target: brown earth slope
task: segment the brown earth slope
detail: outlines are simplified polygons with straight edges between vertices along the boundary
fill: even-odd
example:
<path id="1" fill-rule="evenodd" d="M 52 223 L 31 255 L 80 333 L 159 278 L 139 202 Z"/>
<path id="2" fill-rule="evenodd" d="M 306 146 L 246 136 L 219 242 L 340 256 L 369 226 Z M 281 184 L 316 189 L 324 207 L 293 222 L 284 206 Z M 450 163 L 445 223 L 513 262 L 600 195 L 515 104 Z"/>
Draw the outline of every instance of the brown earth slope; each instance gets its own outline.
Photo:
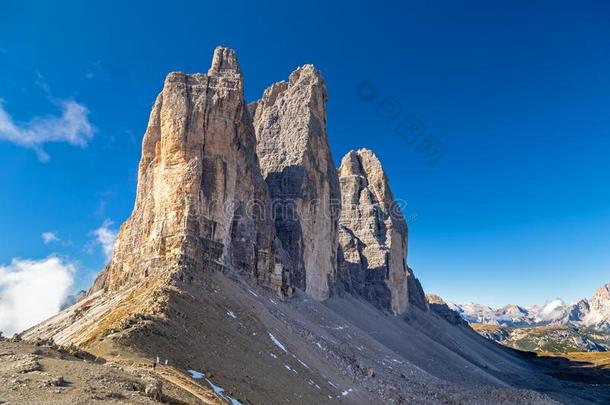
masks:
<path id="1" fill-rule="evenodd" d="M 466 327 L 457 327 L 427 312 L 413 312 L 402 318 L 381 312 L 367 302 L 349 296 L 333 298 L 322 304 L 299 292 L 290 300 L 282 302 L 272 293 L 243 281 L 218 272 L 194 275 L 190 284 L 164 284 L 156 294 L 139 296 L 135 293 L 127 300 L 108 308 L 105 314 L 96 314 L 105 326 L 96 332 L 97 337 L 83 340 L 89 319 L 82 312 L 103 306 L 100 296 L 92 296 L 47 322 L 27 332 L 24 337 L 53 337 L 59 344 L 78 343 L 87 350 L 125 367 L 147 366 L 158 356 L 162 361 L 169 359 L 168 369 L 176 378 L 206 387 L 211 383 L 224 388 L 225 394 L 245 404 L 288 403 L 332 403 L 339 399 L 346 403 L 553 403 L 549 397 L 517 387 L 541 390 L 563 401 L 577 403 L 578 399 L 518 354 L 486 340 Z M 209 381 L 191 379 L 188 370 L 202 372 Z"/>

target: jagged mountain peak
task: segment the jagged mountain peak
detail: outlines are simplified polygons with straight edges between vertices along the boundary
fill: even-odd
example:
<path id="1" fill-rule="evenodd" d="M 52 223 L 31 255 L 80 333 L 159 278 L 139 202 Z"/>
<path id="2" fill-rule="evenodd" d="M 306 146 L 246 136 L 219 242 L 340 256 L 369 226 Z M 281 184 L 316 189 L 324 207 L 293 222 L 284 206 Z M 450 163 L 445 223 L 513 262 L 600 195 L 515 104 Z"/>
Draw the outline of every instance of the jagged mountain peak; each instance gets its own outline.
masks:
<path id="1" fill-rule="evenodd" d="M 211 66 L 208 71 L 208 75 L 213 76 L 219 75 L 222 76 L 241 76 L 242 74 L 236 53 L 233 49 L 219 46 L 220 47 L 215 48 Z"/>
<path id="2" fill-rule="evenodd" d="M 411 306 L 427 311 L 428 305 L 420 284 L 407 264 L 408 240 L 408 228 L 400 207 L 394 199 L 384 170 L 379 160 L 372 151 L 365 149 L 348 152 L 342 159 L 341 165 L 338 170 L 341 189 L 341 211 L 339 239 L 340 250 L 339 257 L 341 276 L 347 289 L 366 298 L 380 308 L 388 309 L 397 314 L 404 313 Z"/>
<path id="3" fill-rule="evenodd" d="M 395 223 L 394 226 L 401 228 L 401 232 L 408 233 L 408 228 L 401 208 L 397 201 L 394 199 L 386 172 L 380 160 L 372 150 L 364 148 L 360 148 L 362 149 L 349 151 L 342 159 L 341 164 L 338 170 L 340 178 L 349 179 L 350 176 L 358 176 L 363 187 L 369 190 L 370 193 L 359 193 L 355 194 L 348 192 L 343 197 L 343 203 L 348 204 L 359 204 L 370 205 L 377 204 L 385 210 L 387 214 L 391 216 Z M 346 180 L 347 183 L 352 180 Z"/>
<path id="4" fill-rule="evenodd" d="M 608 283 L 596 290 L 593 296 L 590 300 L 592 304 L 594 303 L 598 303 L 604 306 L 608 305 L 609 302 L 610 304 L 610 283 Z"/>
<path id="5" fill-rule="evenodd" d="M 324 93 L 326 96 L 326 84 L 322 74 L 313 64 L 306 64 L 299 67 L 292 72 L 289 76 L 289 84 L 292 86 L 301 83 L 320 86 L 324 89 Z"/>
<path id="6" fill-rule="evenodd" d="M 501 308 L 503 312 L 516 314 L 521 313 L 525 313 L 526 311 L 527 310 L 522 307 L 514 304 L 509 304 Z"/>
<path id="7" fill-rule="evenodd" d="M 101 289 L 115 291 L 132 286 L 155 274 L 184 278 L 190 269 L 225 270 L 248 273 L 280 294 L 290 294 L 290 268 L 276 248 L 268 194 L 256 157 L 256 141 L 244 102 L 243 85 L 235 52 L 226 48 L 216 48 L 209 75 L 189 75 L 179 72 L 169 74 L 151 112 L 148 127 L 143 139 L 136 200 L 132 214 L 120 230 L 111 260 L 92 288 L 92 293 Z M 256 215 L 250 215 L 246 208 L 254 202 L 257 208 Z"/>
<path id="8" fill-rule="evenodd" d="M 366 148 L 362 148 L 357 150 L 350 150 L 342 159 L 339 171 L 342 176 L 354 175 L 367 177 L 367 170 L 381 173 L 385 178 L 385 172 L 378 157 L 372 150 Z"/>
<path id="9" fill-rule="evenodd" d="M 276 234 L 290 257 L 293 266 L 292 281 L 295 287 L 302 289 L 316 299 L 323 300 L 329 297 L 336 279 L 337 255 L 337 234 L 340 200 L 338 180 L 328 141 L 326 126 L 326 86 L 320 73 L 311 65 L 305 65 L 291 73 L 288 82 L 284 81 L 273 84 L 265 90 L 262 98 L 249 106 L 257 142 L 256 151 L 263 176 L 267 184 L 272 201 Z"/>

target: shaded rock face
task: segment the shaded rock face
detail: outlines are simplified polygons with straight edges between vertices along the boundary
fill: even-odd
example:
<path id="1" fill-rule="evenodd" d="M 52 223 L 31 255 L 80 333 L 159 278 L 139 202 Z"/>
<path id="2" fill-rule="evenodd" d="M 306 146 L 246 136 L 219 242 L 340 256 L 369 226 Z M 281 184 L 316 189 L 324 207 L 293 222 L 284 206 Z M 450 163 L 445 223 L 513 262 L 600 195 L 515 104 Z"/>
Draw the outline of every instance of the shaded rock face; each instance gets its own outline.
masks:
<path id="1" fill-rule="evenodd" d="M 315 299 L 322 300 L 328 298 L 335 280 L 337 260 L 337 233 L 340 197 L 338 178 L 329 147 L 326 129 L 326 86 L 319 72 L 311 65 L 306 65 L 291 73 L 288 82 L 278 82 L 266 89 L 261 99 L 249 105 L 257 140 L 257 152 L 262 173 L 267 183 L 272 201 L 276 233 L 290 257 L 294 266 L 293 285 L 304 290 Z"/>
<path id="2" fill-rule="evenodd" d="M 111 260 L 92 288 L 92 292 L 102 289 L 113 291 L 139 282 L 153 273 L 168 272 L 179 278 L 184 277 L 184 270 L 207 271 L 229 269 L 253 275 L 263 284 L 282 294 L 290 294 L 290 275 L 280 257 L 271 218 L 268 191 L 257 162 L 254 133 L 244 101 L 242 75 L 234 51 L 224 48 L 216 48 L 209 74 L 170 73 L 153 107 L 142 145 L 142 156 L 139 167 L 137 197 L 131 217 L 121 227 Z"/>
<path id="3" fill-rule="evenodd" d="M 364 149 L 357 151 L 351 151 L 343 158 L 338 171 L 342 196 L 339 237 L 339 274 L 347 291 L 361 296 L 381 308 L 390 310 L 396 314 L 404 313 L 410 305 L 426 310 L 428 306 L 421 286 L 406 263 L 408 228 L 401 211 L 392 194 L 384 171 L 377 157 L 369 150 Z"/>
<path id="4" fill-rule="evenodd" d="M 568 321 L 573 322 L 578 322 L 583 319 L 590 310 L 590 305 L 587 299 L 582 299 L 570 308 L 568 315 Z"/>
<path id="5" fill-rule="evenodd" d="M 415 277 L 414 272 L 412 268 L 407 266 L 408 270 L 407 277 L 406 276 L 407 283 L 407 287 L 408 299 L 409 305 L 416 307 L 423 310 L 428 310 L 429 308 L 428 302 L 423 288 L 419 280 Z"/>
<path id="6" fill-rule="evenodd" d="M 460 315 L 457 311 L 451 309 L 441 297 L 435 294 L 426 294 L 425 296 L 429 305 L 430 310 L 435 313 L 448 322 L 452 324 L 457 325 L 467 326 L 468 324 Z M 492 340 L 499 341 L 499 339 L 493 338 Z M 506 333 L 505 339 L 508 335 Z M 491 334 L 489 337 L 491 339 Z"/>

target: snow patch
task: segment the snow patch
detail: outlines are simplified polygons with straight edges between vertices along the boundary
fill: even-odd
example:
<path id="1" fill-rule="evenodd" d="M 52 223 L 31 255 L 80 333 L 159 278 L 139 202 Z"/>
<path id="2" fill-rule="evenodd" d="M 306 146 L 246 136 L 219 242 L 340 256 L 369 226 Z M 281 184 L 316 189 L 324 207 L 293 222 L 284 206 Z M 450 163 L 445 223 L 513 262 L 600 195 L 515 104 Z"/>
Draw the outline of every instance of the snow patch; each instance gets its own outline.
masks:
<path id="1" fill-rule="evenodd" d="M 298 374 L 297 371 L 290 367 L 289 365 L 285 364 L 284 363 L 284 367 L 288 370 L 292 371 L 297 374 Z"/>
<path id="2" fill-rule="evenodd" d="M 225 390 L 222 387 L 215 385 L 210 379 L 206 378 L 205 379 L 208 384 L 219 398 L 233 405 L 243 405 L 241 402 L 225 394 Z M 193 379 L 203 379 L 205 375 L 204 373 L 196 370 L 190 369 L 189 368 L 188 372 Z"/>
<path id="3" fill-rule="evenodd" d="M 347 328 L 347 326 L 345 325 L 338 325 L 334 326 L 322 326 L 322 328 L 333 330 L 343 330 Z"/>
<path id="4" fill-rule="evenodd" d="M 306 368 L 309 369 L 310 369 L 310 367 L 302 361 L 301 360 L 297 358 L 297 361 Z"/>
<path id="5" fill-rule="evenodd" d="M 201 379 L 203 378 L 205 374 L 201 372 L 195 370 L 189 369 L 190 370 L 186 370 L 190 373 L 192 379 Z"/>
<path id="6" fill-rule="evenodd" d="M 278 347 L 286 353 L 288 353 L 287 349 L 284 346 L 274 335 L 269 332 L 268 333 L 268 334 L 270 338 L 277 347 Z"/>
<path id="7" fill-rule="evenodd" d="M 229 316 L 234 319 L 238 318 L 237 317 L 234 313 L 233 311 L 229 310 L 225 313 Z"/>
<path id="8" fill-rule="evenodd" d="M 224 393 L 225 392 L 224 388 L 221 387 L 214 384 L 208 379 L 206 379 L 206 380 L 216 395 L 220 398 L 228 402 L 232 405 L 243 405 L 241 402 L 229 396 Z"/>
<path id="9" fill-rule="evenodd" d="M 313 386 L 314 387 L 319 390 L 322 388 L 318 385 L 318 384 L 313 381 L 314 380 L 309 379 L 308 381 L 309 385 Z"/>
<path id="10" fill-rule="evenodd" d="M 212 389 L 213 389 L 214 393 L 223 397 L 224 397 L 223 392 L 224 394 L 224 389 L 221 387 L 214 384 L 208 379 L 206 379 L 206 380 Z"/>

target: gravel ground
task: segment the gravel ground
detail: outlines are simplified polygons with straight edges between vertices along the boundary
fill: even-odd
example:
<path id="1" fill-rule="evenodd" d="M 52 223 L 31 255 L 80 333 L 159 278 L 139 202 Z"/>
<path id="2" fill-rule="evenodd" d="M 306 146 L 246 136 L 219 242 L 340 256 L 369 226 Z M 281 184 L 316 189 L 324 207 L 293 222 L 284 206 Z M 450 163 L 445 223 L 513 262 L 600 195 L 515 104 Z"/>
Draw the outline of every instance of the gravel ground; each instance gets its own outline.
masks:
<path id="1" fill-rule="evenodd" d="M 62 349 L 49 344 L 34 344 L 18 341 L 0 340 L 0 404 L 38 405 L 43 404 L 86 404 L 109 403 L 149 404 L 170 403 L 176 404 L 207 403 L 218 404 L 223 402 L 213 399 L 208 402 L 201 401 L 185 392 L 178 385 L 167 382 L 165 378 L 149 370 L 142 369 L 128 370 L 115 363 L 97 360 L 82 352 Z M 210 391 L 211 399 L 215 397 Z"/>
<path id="2" fill-rule="evenodd" d="M 574 385 L 549 376 L 547 370 L 513 351 L 489 341 L 466 327 L 452 325 L 430 313 L 412 312 L 401 318 L 380 312 L 367 303 L 350 296 L 334 298 L 322 304 L 298 292 L 284 303 L 274 295 L 243 280 L 216 273 L 195 273 L 181 281 L 152 289 L 137 289 L 128 298 L 112 297 L 101 303 L 95 296 L 25 334 L 30 339 L 52 336 L 62 344 L 87 337 L 83 348 L 124 369 L 75 361 L 67 362 L 110 372 L 126 373 L 124 378 L 137 378 L 157 358 L 168 359 L 168 364 L 157 367 L 152 376 L 162 381 L 164 395 L 191 404 L 204 403 L 281 404 L 513 404 L 600 403 L 600 386 Z M 141 394 L 142 389 L 120 391 L 121 384 L 98 384 L 96 378 L 84 379 L 85 371 L 70 375 L 67 369 L 61 375 L 74 384 L 54 395 L 68 396 L 68 388 L 73 388 L 75 403 L 92 403 L 116 391 L 128 403 L 150 400 Z M 21 359 L 22 367 L 34 369 L 25 373 L 51 373 L 45 359 Z M 96 311 L 104 322 L 92 323 L 91 311 Z M 8 369 L 2 372 L 8 380 L 18 372 Z M 0 387 L 0 398 L 14 401 L 17 394 L 7 397 Z M 35 361 L 42 363 L 42 371 L 36 369 Z M 13 393 L 11 382 L 6 393 Z"/>

